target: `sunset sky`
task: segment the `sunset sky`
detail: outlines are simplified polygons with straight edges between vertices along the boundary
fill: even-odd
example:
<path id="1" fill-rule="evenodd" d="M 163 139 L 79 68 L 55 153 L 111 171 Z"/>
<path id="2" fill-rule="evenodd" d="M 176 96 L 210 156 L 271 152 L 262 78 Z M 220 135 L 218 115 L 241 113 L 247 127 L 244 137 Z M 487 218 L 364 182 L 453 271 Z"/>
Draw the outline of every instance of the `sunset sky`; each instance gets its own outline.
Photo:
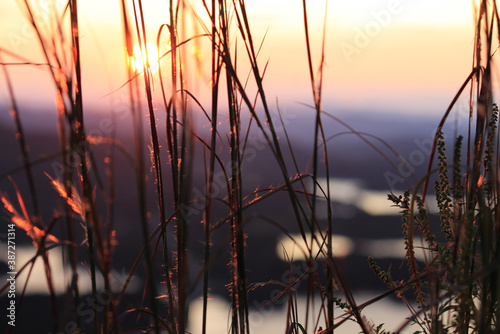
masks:
<path id="1" fill-rule="evenodd" d="M 331 110 L 387 111 L 406 113 L 431 113 L 442 112 L 471 70 L 473 39 L 473 4 L 467 0 L 416 1 L 404 0 L 358 0 L 354 1 L 332 1 L 328 3 L 326 38 L 326 60 L 324 94 L 325 108 Z M 299 102 L 312 104 L 312 97 L 307 65 L 301 1 L 277 0 L 254 0 L 246 2 L 256 45 L 266 36 L 259 56 L 261 68 L 269 61 L 264 81 L 270 101 L 280 100 L 280 104 L 292 107 Z M 83 68 L 84 97 L 87 104 L 103 109 L 123 97 L 120 91 L 105 97 L 123 84 L 126 80 L 123 34 L 119 1 L 106 1 L 88 0 L 79 2 Z M 0 0 L 0 47 L 36 62 L 42 62 L 39 44 L 16 1 Z M 16 96 L 23 101 L 53 103 L 54 97 L 49 76 L 45 68 L 28 66 L 10 66 L 9 70 L 14 81 Z M 309 1 L 308 6 L 314 61 L 317 68 L 319 62 L 325 1 Z M 168 22 L 167 1 L 147 0 L 144 5 L 149 41 L 154 42 L 160 24 Z M 197 83 L 193 85 L 201 100 L 208 97 L 209 70 L 209 66 L 196 72 Z M 0 104 L 7 105 L 8 97 L 1 75 Z M 200 1 L 191 1 L 201 17 L 207 17 Z M 200 59 L 209 61 L 210 55 L 206 49 L 198 50 Z M 4 61 L 17 61 L 12 58 L 4 55 Z M 197 33 L 204 33 L 199 23 Z"/>

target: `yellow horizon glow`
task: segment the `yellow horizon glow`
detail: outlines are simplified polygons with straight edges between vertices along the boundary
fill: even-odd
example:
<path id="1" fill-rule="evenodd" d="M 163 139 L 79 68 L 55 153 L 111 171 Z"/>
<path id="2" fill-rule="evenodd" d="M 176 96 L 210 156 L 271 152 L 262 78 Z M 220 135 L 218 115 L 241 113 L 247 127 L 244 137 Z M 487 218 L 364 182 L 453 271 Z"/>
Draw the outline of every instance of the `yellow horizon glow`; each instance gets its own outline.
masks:
<path id="1" fill-rule="evenodd" d="M 324 100 L 328 103 L 362 109 L 375 105 L 380 108 L 406 109 L 410 104 L 416 109 L 441 110 L 470 71 L 474 34 L 474 1 L 436 0 L 354 0 L 349 2 L 329 1 L 326 28 L 324 80 Z M 311 92 L 307 63 L 301 2 L 255 0 L 245 2 L 255 44 L 263 44 L 258 56 L 261 68 L 270 60 L 265 75 L 265 88 L 271 98 L 276 97 L 283 103 L 310 102 Z M 124 55 L 123 27 L 118 3 L 100 3 L 96 0 L 89 0 L 79 4 L 82 62 L 85 98 L 97 104 L 104 103 L 103 96 L 121 86 L 127 80 L 126 71 L 128 65 L 139 74 L 144 70 L 143 52 L 136 45 L 134 58 L 126 59 Z M 0 0 L 0 25 L 5 33 L 0 36 L 0 47 L 18 54 L 27 56 L 34 62 L 44 62 L 35 34 L 23 13 L 14 3 Z M 312 56 L 315 69 L 319 66 L 325 8 L 325 0 L 319 1 L 307 1 L 307 5 Z M 40 73 L 40 67 L 9 67 L 21 92 L 30 92 L 28 97 L 32 101 L 36 91 L 36 99 L 53 102 L 52 92 L 38 89 L 39 85 L 33 78 L 33 73 Z M 167 21 L 165 3 L 159 0 L 151 0 L 144 4 L 147 40 L 154 41 L 160 25 Z M 202 83 L 210 81 L 210 66 L 205 66 L 206 60 L 197 58 L 196 68 L 187 65 L 186 71 L 204 70 L 201 77 L 189 77 L 201 102 L 211 94 Z M 148 43 L 148 54 L 152 74 L 158 71 L 156 45 Z M 195 22 L 188 21 L 182 40 L 204 32 Z M 196 38 L 197 47 L 208 55 L 210 51 L 209 38 Z M 203 8 L 195 7 L 202 20 L 207 20 L 207 14 Z M 0 90 L 0 103 L 10 100 L 4 90 Z M 182 47 L 191 49 L 193 41 Z M 168 37 L 165 31 L 161 38 Z M 165 52 L 162 45 L 161 54 Z"/>

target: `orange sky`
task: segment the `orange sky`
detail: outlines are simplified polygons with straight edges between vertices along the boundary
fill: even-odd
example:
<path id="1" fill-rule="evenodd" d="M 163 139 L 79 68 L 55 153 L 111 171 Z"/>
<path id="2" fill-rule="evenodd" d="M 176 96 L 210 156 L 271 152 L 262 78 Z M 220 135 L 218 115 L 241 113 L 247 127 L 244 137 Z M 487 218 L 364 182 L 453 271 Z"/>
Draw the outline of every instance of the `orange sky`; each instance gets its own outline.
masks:
<path id="1" fill-rule="evenodd" d="M 469 1 L 392 0 L 380 1 L 359 0 L 355 1 L 330 1 L 328 9 L 324 103 L 332 108 L 371 109 L 431 113 L 444 110 L 471 69 L 473 33 L 472 22 L 472 7 Z M 281 104 L 293 106 L 295 102 L 312 103 L 304 39 L 301 1 L 270 0 L 255 0 L 246 2 L 256 42 L 260 42 L 268 28 L 268 33 L 259 57 L 262 68 L 268 59 L 269 65 L 264 81 L 271 101 L 278 97 Z M 106 1 L 88 0 L 79 2 L 83 64 L 84 94 L 86 101 L 104 108 L 112 103 L 104 96 L 125 82 L 124 46 L 119 1 Z M 42 61 L 37 41 L 14 1 L 0 0 L 0 47 L 15 52 L 35 61 Z M 50 103 L 54 100 L 49 78 L 44 69 L 29 67 L 10 67 L 17 95 Z M 325 5 L 324 1 L 309 1 L 309 10 L 314 62 L 318 65 L 321 36 Z M 150 41 L 154 41 L 159 24 L 166 23 L 167 11 L 165 1 L 144 1 Z M 197 92 L 202 100 L 208 94 L 205 88 L 209 79 L 208 72 L 198 77 Z M 6 91 L 0 88 L 0 104 L 8 103 Z M 124 93 L 119 92 L 112 95 L 112 99 L 119 100 Z"/>

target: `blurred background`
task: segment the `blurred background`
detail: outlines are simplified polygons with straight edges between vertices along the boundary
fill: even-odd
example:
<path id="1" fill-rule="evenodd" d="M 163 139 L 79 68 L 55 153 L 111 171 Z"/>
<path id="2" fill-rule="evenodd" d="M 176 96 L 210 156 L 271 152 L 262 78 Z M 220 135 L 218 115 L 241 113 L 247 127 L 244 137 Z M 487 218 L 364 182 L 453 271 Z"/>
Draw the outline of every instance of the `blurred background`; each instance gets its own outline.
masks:
<path id="1" fill-rule="evenodd" d="M 352 1 L 308 2 L 308 8 L 313 61 L 319 66 L 324 28 L 325 61 L 323 90 L 324 128 L 328 143 L 329 180 L 325 172 L 320 182 L 331 184 L 333 203 L 320 202 L 319 207 L 333 207 L 334 230 L 338 246 L 335 252 L 352 289 L 362 302 L 386 289 L 368 267 L 367 256 L 373 256 L 384 270 L 392 266 L 394 278 L 407 272 L 402 263 L 404 249 L 399 212 L 386 198 L 391 191 L 397 194 L 416 185 L 425 174 L 432 141 L 438 123 L 455 94 L 471 71 L 474 39 L 474 3 L 467 1 L 356 0 Z M 255 45 L 259 45 L 259 66 L 266 69 L 263 81 L 273 115 L 281 114 L 283 125 L 277 129 L 291 167 L 296 160 L 301 172 L 311 171 L 315 114 L 306 53 L 301 1 L 258 1 L 246 3 Z M 62 211 L 62 202 L 44 173 L 54 176 L 58 173 L 59 147 L 54 87 L 46 66 L 41 65 L 44 61 L 40 46 L 24 11 L 13 1 L 0 0 L 0 62 L 7 64 L 32 160 L 38 162 L 34 170 L 43 215 L 48 221 L 55 211 Z M 119 1 L 89 1 L 79 2 L 84 102 L 87 133 L 98 138 L 113 134 L 129 154 L 133 151 L 132 120 L 129 111 L 126 68 L 135 62 L 126 57 Z M 258 204 L 246 212 L 248 283 L 255 284 L 276 280 L 285 282 L 291 270 L 283 257 L 284 250 L 294 258 L 294 276 L 300 275 L 306 268 L 299 249 L 283 233 L 283 229 L 292 234 L 299 233 L 285 192 Z M 126 154 L 117 154 L 116 185 L 116 245 L 113 268 L 116 288 L 122 285 L 141 246 L 136 194 L 129 188 L 133 170 Z M 11 102 L 4 76 L 0 76 L 0 190 L 12 199 L 16 195 L 6 175 L 12 175 L 22 192 L 28 191 L 14 123 L 9 113 Z M 283 184 L 278 166 L 256 128 L 251 130 L 243 167 L 246 193 Z M 18 333 L 27 332 L 34 321 L 42 328 L 50 328 L 50 309 L 42 306 L 48 291 L 40 262 L 34 269 L 18 314 Z M 186 64 L 186 83 L 201 105 L 210 106 L 210 42 L 201 35 L 186 46 L 195 61 Z M 284 331 L 285 310 L 280 302 L 259 311 L 275 294 L 276 286 L 267 285 L 250 291 L 252 329 L 260 334 Z M 226 268 L 230 258 L 228 251 L 222 248 L 211 272 L 213 282 L 210 320 L 211 333 L 225 333 L 229 317 L 226 285 L 230 279 Z M 390 329 L 397 327 L 409 312 L 394 298 L 365 313 Z M 164 1 L 151 0 L 144 3 L 148 41 L 155 43 L 159 27 L 167 21 L 168 9 Z M 191 1 L 185 10 L 205 14 L 185 24 L 184 38 L 205 34 L 207 16 L 201 1 Z M 446 131 L 452 135 L 466 127 L 468 119 L 468 101 L 466 95 L 453 109 Z M 194 280 L 203 256 L 203 230 L 195 225 L 192 229 L 190 255 L 193 265 L 190 270 Z M 17 234 L 17 265 L 23 265 L 36 251 L 30 239 L 20 229 Z M 202 189 L 204 177 L 203 151 L 196 145 L 193 169 L 193 197 Z M 145 280 L 139 270 L 132 281 L 124 304 L 139 305 Z M 210 138 L 210 124 L 202 111 L 192 103 L 193 126 L 201 138 Z M 63 305 L 68 269 L 56 260 L 53 264 L 57 293 Z M 193 288 L 189 330 L 198 334 L 200 288 Z M 154 184 L 148 190 L 151 221 L 155 221 Z M 95 147 L 96 161 L 104 161 L 107 151 L 104 143 Z M 154 74 L 155 103 L 160 101 L 158 77 Z M 160 55 L 168 51 L 168 41 L 162 36 L 160 41 Z M 156 106 L 159 125 L 166 119 L 159 102 Z M 214 240 L 225 240 L 228 232 L 222 229 L 214 234 Z M 6 235 L 8 216 L 2 211 L 2 236 Z M 83 294 L 90 292 L 90 282 L 80 279 Z M 42 15 L 50 6 L 40 1 L 37 14 Z M 220 120 L 227 119 L 226 105 L 220 104 Z M 198 226 L 203 216 L 195 211 L 192 222 Z M 24 287 L 25 275 L 17 280 L 18 292 Z M 135 324 L 137 319 L 133 316 L 124 318 L 125 323 Z M 86 275 L 86 263 L 79 268 L 82 278 Z M 221 121 L 219 131 L 228 130 L 228 125 Z M 143 101 L 144 121 L 148 113 L 147 106 Z M 159 126 L 159 138 L 164 137 L 164 127 Z M 243 122 L 249 123 L 249 115 L 242 114 Z M 5 258 L 1 273 L 8 272 Z M 291 150 L 286 146 L 286 135 L 290 139 Z M 345 333 L 351 333 L 353 327 L 344 327 Z M 362 138 L 352 130 L 369 135 Z M 239 44 L 234 49 L 245 53 Z M 7 299 L 2 295 L 2 308 Z"/>

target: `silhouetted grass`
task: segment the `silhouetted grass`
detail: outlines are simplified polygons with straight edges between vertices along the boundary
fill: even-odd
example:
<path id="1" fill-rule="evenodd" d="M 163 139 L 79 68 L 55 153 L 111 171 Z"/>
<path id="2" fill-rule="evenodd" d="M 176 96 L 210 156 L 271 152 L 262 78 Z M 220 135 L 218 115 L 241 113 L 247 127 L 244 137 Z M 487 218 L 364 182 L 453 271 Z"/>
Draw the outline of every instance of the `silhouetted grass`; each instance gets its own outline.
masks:
<path id="1" fill-rule="evenodd" d="M 317 219 L 319 197 L 331 203 L 333 188 L 320 188 L 319 175 L 331 177 L 328 153 L 329 136 L 323 125 L 324 117 L 337 119 L 324 109 L 322 101 L 326 30 L 326 13 L 318 66 L 312 56 L 306 0 L 302 2 L 307 62 L 315 112 L 311 170 L 302 170 L 295 157 L 289 134 L 284 128 L 285 142 L 278 134 L 277 127 L 286 125 L 279 114 L 281 124 L 275 124 L 266 94 L 265 71 L 258 63 L 259 44 L 253 35 L 244 0 L 202 2 L 204 12 L 197 12 L 185 1 L 165 2 L 166 23 L 157 29 L 158 57 L 169 63 L 161 66 L 158 75 L 152 72 L 148 55 L 145 18 L 141 0 L 121 2 L 126 61 L 133 58 L 134 42 L 144 49 L 142 74 L 127 66 L 127 82 L 120 88 L 127 93 L 133 128 L 134 155 L 130 155 L 135 178 L 127 187 L 137 206 L 138 220 L 128 222 L 140 227 L 142 243 L 125 280 L 118 291 L 112 291 L 116 239 L 120 232 L 116 224 L 116 155 L 128 151 L 112 134 L 108 139 L 87 136 L 83 98 L 81 51 L 77 0 L 69 0 L 63 8 L 53 7 L 49 15 L 53 28 L 41 27 L 32 3 L 26 0 L 21 4 L 35 32 L 53 82 L 57 106 L 62 175 L 46 175 L 64 201 L 64 213 L 55 214 L 48 224 L 43 221 L 29 152 L 7 66 L 3 65 L 25 172 L 29 187 L 28 199 L 12 180 L 17 201 L 15 205 L 3 194 L 2 201 L 13 223 L 27 232 L 37 249 L 36 255 L 18 271 L 30 270 L 40 256 L 44 264 L 52 316 L 52 330 L 58 333 L 68 319 L 59 314 L 48 251 L 56 246 L 65 249 L 61 261 L 72 271 L 66 287 L 66 297 L 72 304 L 69 317 L 80 328 L 85 328 L 81 318 L 78 263 L 88 263 L 88 275 L 92 285 L 93 333 L 148 332 L 186 333 L 189 304 L 198 285 L 203 299 L 202 333 L 207 333 L 208 305 L 211 287 L 218 283 L 210 280 L 214 260 L 227 250 L 230 254 L 227 289 L 231 304 L 229 332 L 236 334 L 250 334 L 249 289 L 277 283 L 283 291 L 270 302 L 285 296 L 287 302 L 286 333 L 331 333 L 349 319 L 354 319 L 363 333 L 382 333 L 384 328 L 366 322 L 362 314 L 363 308 L 391 295 L 399 295 L 414 313 L 412 320 L 426 333 L 462 332 L 493 333 L 497 330 L 499 281 L 498 160 L 497 111 L 493 106 L 493 45 L 498 41 L 499 17 L 495 1 L 482 1 L 477 12 L 477 26 L 473 68 L 439 124 L 426 175 L 416 188 L 399 197 L 391 193 L 390 198 L 402 211 L 409 277 L 397 282 L 371 259 L 369 265 L 388 287 L 388 291 L 362 304 L 357 303 L 333 251 L 333 219 L 330 205 L 326 210 L 327 222 Z M 251 284 L 247 275 L 246 234 L 249 208 L 285 192 L 303 242 L 306 271 L 286 282 L 271 281 L 266 284 Z M 279 185 L 265 189 L 249 191 L 245 188 L 245 156 L 251 131 L 260 132 L 273 158 L 268 163 L 280 172 Z M 462 138 L 456 141 L 452 166 L 448 166 L 442 129 L 451 110 L 466 88 L 470 88 L 470 131 L 466 137 L 466 161 L 462 162 Z M 199 102 L 189 83 L 189 67 L 197 65 L 185 47 L 199 40 L 210 41 L 210 106 Z M 437 151 L 438 159 L 436 192 L 442 233 L 433 231 L 425 201 Z M 139 304 L 123 306 L 123 298 L 133 277 L 143 265 L 146 278 Z M 198 269 L 192 262 L 192 235 L 201 228 L 204 257 Z M 422 266 L 415 257 L 417 229 L 422 236 L 430 257 Z M 194 112 L 200 109 L 212 129 L 208 137 L 196 132 Z M 193 196 L 195 164 L 202 162 L 204 177 L 200 199 Z M 370 141 L 380 140 L 338 121 L 350 132 L 358 136 L 386 159 L 393 161 Z M 109 143 L 103 174 L 94 149 L 97 142 Z M 297 284 L 307 282 L 305 315 L 299 314 Z M 98 299 L 97 279 L 101 277 L 111 301 L 103 305 Z M 134 328 L 123 328 L 123 317 L 148 318 Z M 419 309 L 415 310 L 403 292 L 414 290 Z M 205 32 L 201 34 L 186 29 L 187 22 L 196 22 Z M 154 101 L 154 81 L 159 80 L 161 102 Z M 160 51 L 164 36 L 168 36 L 168 52 Z M 268 223 L 276 226 L 292 237 L 280 223 L 267 219 Z M 220 127 L 221 114 L 227 115 L 228 127 Z M 220 203 L 225 207 L 223 214 L 216 214 L 214 207 Z M 293 163 L 288 165 L 284 145 L 289 149 Z M 285 254 L 292 275 L 294 259 Z M 74 228 L 83 225 L 84 240 Z M 144 125 L 144 112 L 147 108 L 149 127 Z M 227 238 L 213 237 L 225 229 Z M 308 179 L 314 186 L 311 193 L 305 185 Z M 152 187 L 155 191 L 154 199 L 147 190 Z M 321 306 L 316 310 L 313 305 L 318 299 Z M 216 194 L 215 188 L 222 189 L 223 194 Z M 56 224 L 62 233 L 53 232 Z"/>

